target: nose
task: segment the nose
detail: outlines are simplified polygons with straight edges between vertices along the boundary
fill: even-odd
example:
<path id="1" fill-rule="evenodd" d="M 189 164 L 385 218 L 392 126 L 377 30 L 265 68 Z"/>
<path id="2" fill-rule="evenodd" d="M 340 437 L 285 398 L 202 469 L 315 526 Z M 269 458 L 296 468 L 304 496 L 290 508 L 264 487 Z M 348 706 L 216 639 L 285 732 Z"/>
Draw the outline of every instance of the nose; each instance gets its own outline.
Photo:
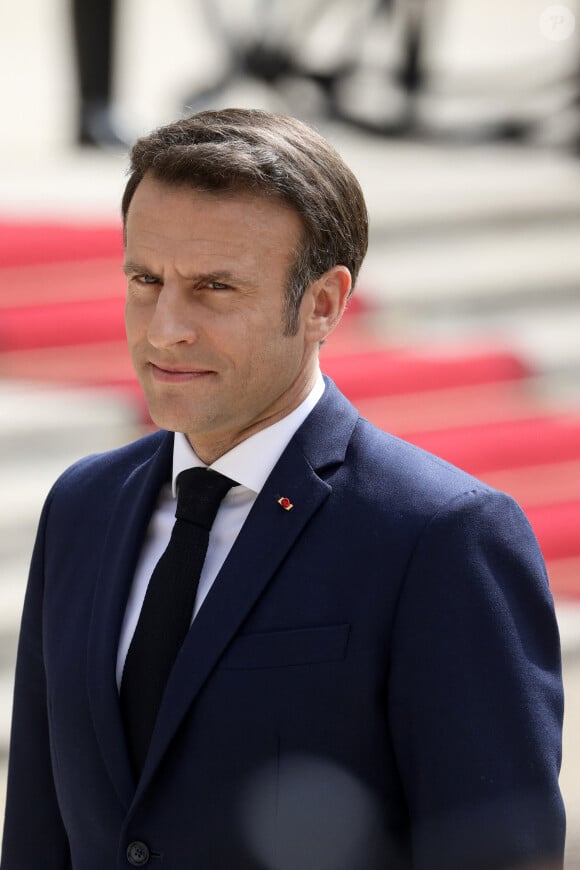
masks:
<path id="1" fill-rule="evenodd" d="M 187 304 L 186 295 L 177 283 L 165 283 L 157 296 L 155 307 L 147 331 L 147 337 L 150 344 L 159 349 L 168 348 L 180 344 L 193 344 L 197 338 L 197 332 L 192 320 L 193 314 L 191 306 Z"/>

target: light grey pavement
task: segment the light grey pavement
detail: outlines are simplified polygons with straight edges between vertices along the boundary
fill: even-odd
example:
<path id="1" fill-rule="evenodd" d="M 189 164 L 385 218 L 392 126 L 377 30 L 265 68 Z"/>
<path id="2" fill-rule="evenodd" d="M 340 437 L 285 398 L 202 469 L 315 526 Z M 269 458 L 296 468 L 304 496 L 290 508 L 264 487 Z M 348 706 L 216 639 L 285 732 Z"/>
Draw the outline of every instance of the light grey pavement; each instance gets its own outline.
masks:
<path id="1" fill-rule="evenodd" d="M 492 336 L 519 350 L 539 371 L 537 389 L 553 405 L 580 407 L 580 162 L 561 150 L 535 148 L 382 142 L 340 127 L 321 124 L 360 177 L 371 211 L 372 245 L 359 290 L 377 305 L 373 326 L 385 340 L 446 343 L 451 339 L 474 341 Z M 0 141 L 0 216 L 61 216 L 77 220 L 116 219 L 126 156 L 79 151 L 72 146 L 74 88 L 66 0 L 22 0 L 17 4 L 0 4 L 0 79 L 3 125 Z M 43 389 L 34 384 L 0 383 L 0 805 L 2 799 L 16 635 L 29 555 L 40 505 L 56 474 L 79 456 L 128 441 L 138 430 L 132 411 L 115 395 Z M 446 82 L 495 81 L 495 90 L 470 101 L 452 95 L 425 103 L 425 117 L 444 124 L 509 111 L 527 115 L 550 112 L 563 95 L 551 88 L 530 89 L 528 83 L 562 75 L 580 55 L 578 32 L 559 42 L 547 37 L 539 21 L 550 5 L 542 0 L 508 0 L 501 4 L 454 0 L 432 3 L 439 41 L 431 60 Z M 179 113 L 181 96 L 218 67 L 223 54 L 208 35 L 195 0 L 175 0 L 165 5 L 152 0 L 126 0 L 121 4 L 118 76 L 118 107 L 136 133 Z M 562 639 L 567 700 L 562 784 L 570 820 L 567 870 L 580 867 L 580 602 L 557 602 Z M 297 107 L 245 86 L 230 95 L 230 102 L 264 104 L 296 112 Z M 559 115 L 547 133 L 556 141 L 576 120 Z M 572 14 L 578 16 L 579 3 L 565 2 Z"/>

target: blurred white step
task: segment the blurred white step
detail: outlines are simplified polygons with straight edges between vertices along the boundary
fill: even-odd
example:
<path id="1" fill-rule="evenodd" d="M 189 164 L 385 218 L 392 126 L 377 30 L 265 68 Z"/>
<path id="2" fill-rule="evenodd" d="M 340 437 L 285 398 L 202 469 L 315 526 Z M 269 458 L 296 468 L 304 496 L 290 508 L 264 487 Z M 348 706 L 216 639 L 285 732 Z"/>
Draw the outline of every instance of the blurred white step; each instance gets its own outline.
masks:
<path id="1" fill-rule="evenodd" d="M 556 300 L 561 296 L 578 298 L 580 283 L 580 220 L 558 227 L 539 227 L 533 225 L 513 231 L 485 229 L 471 233 L 394 242 L 371 248 L 361 276 L 361 284 L 371 300 L 405 308 L 446 305 L 452 302 L 467 305 L 483 300 L 488 308 L 505 300 L 533 301 L 539 297 Z"/>
<path id="2" fill-rule="evenodd" d="M 46 385 L 11 381 L 0 381 L 0 462 L 13 461 L 15 456 L 30 450 L 36 455 L 46 455 L 55 450 L 65 455 L 82 456 L 87 452 L 105 449 L 124 442 L 134 436 L 136 422 L 131 405 L 119 394 L 112 391 L 96 389 L 56 389 Z"/>

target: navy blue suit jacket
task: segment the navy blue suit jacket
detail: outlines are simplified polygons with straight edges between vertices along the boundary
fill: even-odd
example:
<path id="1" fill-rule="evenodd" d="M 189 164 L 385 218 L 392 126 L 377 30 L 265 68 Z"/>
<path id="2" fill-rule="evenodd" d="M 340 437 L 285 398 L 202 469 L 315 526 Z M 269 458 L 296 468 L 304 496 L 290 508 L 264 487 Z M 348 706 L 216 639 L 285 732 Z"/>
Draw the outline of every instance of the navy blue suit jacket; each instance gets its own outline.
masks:
<path id="1" fill-rule="evenodd" d="M 79 462 L 54 485 L 42 514 L 26 598 L 19 649 L 2 870 L 108 870 L 141 865 L 162 870 L 356 870 L 460 870 L 531 867 L 545 859 L 561 867 L 565 820 L 557 782 L 563 710 L 558 633 L 542 558 L 526 519 L 513 501 L 443 461 L 372 427 L 328 381 L 324 396 L 292 440 L 268 480 L 189 633 L 170 676 L 141 780 L 134 782 L 127 754 L 115 680 L 118 637 L 137 557 L 161 486 L 170 474 L 173 435 L 160 431 L 121 449 Z M 295 507 L 287 512 L 277 502 L 287 496 Z"/>

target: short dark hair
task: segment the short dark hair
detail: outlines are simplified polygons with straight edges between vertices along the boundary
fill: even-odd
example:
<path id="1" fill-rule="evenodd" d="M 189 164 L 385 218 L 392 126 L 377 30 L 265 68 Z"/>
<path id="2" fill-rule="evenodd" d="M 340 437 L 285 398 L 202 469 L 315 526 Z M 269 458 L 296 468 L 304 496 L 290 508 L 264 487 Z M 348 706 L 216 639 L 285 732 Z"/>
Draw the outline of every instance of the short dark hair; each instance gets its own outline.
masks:
<path id="1" fill-rule="evenodd" d="M 122 217 L 125 226 L 130 203 L 137 187 L 147 172 L 163 183 L 213 192 L 247 192 L 278 198 L 292 208 L 300 217 L 304 228 L 302 241 L 289 274 L 286 292 L 286 333 L 296 332 L 300 302 L 307 287 L 334 265 L 345 265 L 351 273 L 353 290 L 368 244 L 368 216 L 363 194 L 357 179 L 330 143 L 311 127 L 292 117 L 251 109 L 233 108 L 213 111 L 203 111 L 159 128 L 136 141 L 130 152 L 129 178 L 122 199 Z"/>

